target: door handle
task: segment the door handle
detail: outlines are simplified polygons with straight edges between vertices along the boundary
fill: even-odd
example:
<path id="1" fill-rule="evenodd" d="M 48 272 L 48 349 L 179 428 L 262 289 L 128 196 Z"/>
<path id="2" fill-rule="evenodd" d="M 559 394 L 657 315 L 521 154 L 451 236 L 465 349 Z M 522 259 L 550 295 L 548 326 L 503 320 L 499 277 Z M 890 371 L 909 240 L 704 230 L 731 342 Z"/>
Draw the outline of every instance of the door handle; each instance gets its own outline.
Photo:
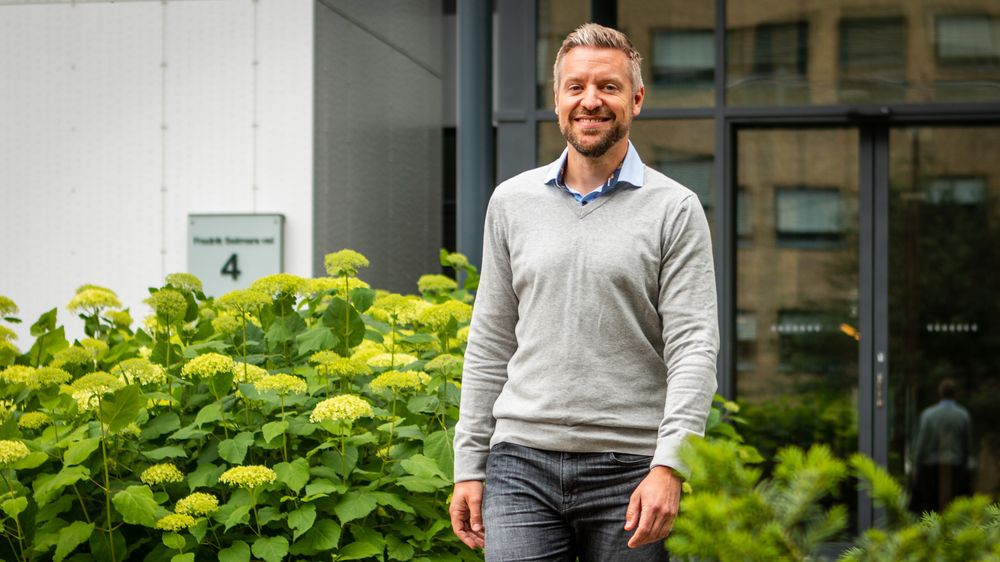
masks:
<path id="1" fill-rule="evenodd" d="M 884 376 L 882 372 L 877 372 L 875 382 L 876 386 L 875 403 L 876 408 L 881 408 L 884 406 L 883 391 Z"/>

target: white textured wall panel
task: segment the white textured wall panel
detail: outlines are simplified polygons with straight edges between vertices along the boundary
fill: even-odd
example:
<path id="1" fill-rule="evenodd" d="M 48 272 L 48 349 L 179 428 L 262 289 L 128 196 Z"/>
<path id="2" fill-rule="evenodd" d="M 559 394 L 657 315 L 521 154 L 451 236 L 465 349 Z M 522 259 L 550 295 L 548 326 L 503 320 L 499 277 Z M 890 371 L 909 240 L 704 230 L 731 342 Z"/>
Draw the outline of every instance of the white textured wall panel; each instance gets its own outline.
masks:
<path id="1" fill-rule="evenodd" d="M 275 212 L 287 215 L 285 271 L 309 275 L 311 267 L 312 65 L 312 5 L 300 0 L 260 0 L 255 11 L 252 0 L 208 0 L 204 1 L 0 5 L 0 173 L 0 238 L 0 292 L 18 302 L 28 323 L 49 307 L 66 305 L 77 285 L 90 282 L 112 287 L 140 318 L 146 286 L 159 285 L 164 274 L 186 269 L 186 218 L 189 213 Z M 62 310 L 59 316 L 73 335 L 81 335 L 81 324 Z M 259 123 L 255 142 L 253 123 Z"/>

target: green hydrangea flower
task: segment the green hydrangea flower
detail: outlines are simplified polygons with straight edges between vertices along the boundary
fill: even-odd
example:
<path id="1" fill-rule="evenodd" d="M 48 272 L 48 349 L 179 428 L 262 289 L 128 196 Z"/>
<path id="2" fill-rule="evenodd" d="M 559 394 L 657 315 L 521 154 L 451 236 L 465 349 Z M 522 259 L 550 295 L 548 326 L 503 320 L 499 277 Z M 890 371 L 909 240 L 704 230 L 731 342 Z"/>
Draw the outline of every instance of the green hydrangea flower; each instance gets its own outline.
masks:
<path id="1" fill-rule="evenodd" d="M 472 307 L 468 304 L 455 300 L 449 300 L 443 303 L 434 305 L 423 310 L 419 316 L 419 321 L 425 325 L 436 331 L 443 329 L 453 317 L 458 323 L 468 322 L 471 318 L 472 314 Z"/>
<path id="2" fill-rule="evenodd" d="M 408 324 L 415 321 L 420 310 L 428 304 L 417 296 L 406 296 L 393 293 L 378 296 L 367 313 L 378 320 L 387 323 L 395 322 L 403 324 Z"/>
<path id="3" fill-rule="evenodd" d="M 70 311 L 77 312 L 82 310 L 87 311 L 94 311 L 105 308 L 112 308 L 117 309 L 122 307 L 121 303 L 115 293 L 109 289 L 91 285 L 83 285 L 77 292 L 67 305 L 67 307 Z"/>
<path id="4" fill-rule="evenodd" d="M 217 353 L 212 352 L 197 356 L 184 365 L 181 371 L 182 376 L 188 378 L 210 378 L 220 373 L 229 372 L 235 373 L 235 363 L 231 357 Z"/>
<path id="5" fill-rule="evenodd" d="M 400 392 L 406 390 L 419 390 L 429 379 L 427 374 L 417 371 L 400 371 L 392 370 L 379 375 L 368 384 L 372 391 L 377 392 L 388 390 L 395 392 Z"/>
<path id="6" fill-rule="evenodd" d="M 37 389 L 49 386 L 53 386 L 65 384 L 72 379 L 72 375 L 63 369 L 50 366 L 38 368 L 28 386 L 33 389 Z"/>
<path id="7" fill-rule="evenodd" d="M 425 369 L 430 370 L 436 370 L 444 372 L 450 372 L 456 368 L 456 367 L 460 369 L 463 365 L 463 358 L 452 354 L 441 354 L 425 364 Z"/>
<path id="8" fill-rule="evenodd" d="M 23 384 L 28 385 L 33 378 L 33 376 L 36 370 L 34 367 L 22 365 L 13 365 L 0 372 L 0 379 L 11 384 Z"/>
<path id="9" fill-rule="evenodd" d="M 16 333 L 12 330 L 4 326 L 0 325 L 0 341 L 10 341 L 18 338 Z"/>
<path id="10" fill-rule="evenodd" d="M 143 471 L 140 476 L 140 480 L 147 485 L 159 485 L 169 483 L 178 483 L 183 481 L 184 476 L 178 468 L 170 463 L 159 463 L 151 466 Z"/>
<path id="11" fill-rule="evenodd" d="M 457 289 L 457 283 L 455 280 L 443 275 L 437 274 L 427 274 L 421 276 L 418 280 L 418 288 L 421 293 L 444 293 L 451 292 Z"/>
<path id="12" fill-rule="evenodd" d="M 300 297 L 312 298 L 320 294 L 333 291 L 335 295 L 345 299 L 347 293 L 358 288 L 371 288 L 368 283 L 356 277 L 349 277 L 347 281 L 347 286 L 345 291 L 345 283 L 343 278 L 330 277 L 306 279 L 296 292 Z"/>
<path id="13" fill-rule="evenodd" d="M 280 273 L 260 278 L 253 282 L 250 288 L 273 297 L 284 294 L 296 294 L 299 289 L 305 282 L 304 278 L 288 273 Z"/>
<path id="14" fill-rule="evenodd" d="M 100 371 L 82 376 L 67 387 L 68 391 L 77 403 L 80 411 L 88 411 L 97 407 L 99 403 L 99 396 L 111 393 L 125 386 L 123 382 L 116 377 L 106 372 Z"/>
<path id="15" fill-rule="evenodd" d="M 463 254 L 456 252 L 447 254 L 444 261 L 451 267 L 458 269 L 464 269 L 470 265 L 467 257 Z"/>
<path id="16" fill-rule="evenodd" d="M 418 358 L 412 355 L 404 353 L 397 353 L 393 354 L 387 353 L 381 353 L 372 357 L 367 360 L 367 364 L 374 368 L 381 368 L 405 366 L 418 361 Z"/>
<path id="17" fill-rule="evenodd" d="M 255 289 L 238 289 L 229 292 L 219 298 L 217 302 L 222 307 L 227 310 L 243 315 L 255 313 L 259 307 L 271 304 L 272 300 L 268 295 Z"/>
<path id="18" fill-rule="evenodd" d="M 196 524 L 196 520 L 188 514 L 176 514 L 169 514 L 159 519 L 155 524 L 156 529 L 175 532 L 190 528 Z"/>
<path id="19" fill-rule="evenodd" d="M 93 362 L 93 357 L 89 351 L 79 346 L 72 346 L 56 353 L 51 363 L 53 367 L 60 367 L 63 365 L 83 365 Z"/>
<path id="20" fill-rule="evenodd" d="M 256 488 L 265 484 L 270 484 L 276 481 L 276 473 L 271 469 L 267 467 L 259 465 L 242 466 L 234 467 L 226 471 L 219 477 L 219 481 L 227 485 L 250 489 Z"/>
<path id="21" fill-rule="evenodd" d="M 234 384 L 252 384 L 270 375 L 267 370 L 258 366 L 242 362 L 234 362 Z"/>
<path id="22" fill-rule="evenodd" d="M 0 440 L 0 466 L 8 466 L 26 457 L 31 452 L 23 442 L 14 440 Z"/>
<path id="23" fill-rule="evenodd" d="M 316 405 L 310 416 L 310 421 L 315 423 L 326 420 L 336 420 L 353 421 L 363 417 L 370 417 L 374 416 L 371 404 L 356 395 L 340 395 L 322 401 Z"/>
<path id="24" fill-rule="evenodd" d="M 52 419 L 48 414 L 41 412 L 25 412 L 18 420 L 18 427 L 23 430 L 36 430 L 52 423 Z"/>
<path id="25" fill-rule="evenodd" d="M 138 357 L 124 360 L 112 369 L 112 373 L 124 379 L 126 383 L 153 384 L 162 384 L 166 382 L 166 373 L 164 368 L 157 364 L 150 362 L 147 358 Z"/>
<path id="26" fill-rule="evenodd" d="M 188 304 L 187 301 L 182 293 L 173 289 L 162 289 L 148 297 L 145 301 L 154 311 L 158 319 L 165 321 L 169 324 L 173 324 L 179 322 L 185 318 Z"/>
<path id="27" fill-rule="evenodd" d="M 192 292 L 198 292 L 202 291 L 203 285 L 201 280 L 196 276 L 190 273 L 179 272 L 177 273 L 168 274 L 165 279 L 166 284 L 180 289 Z"/>
<path id="28" fill-rule="evenodd" d="M 3 295 L 0 295 L 0 317 L 8 316 L 19 313 L 19 309 L 15 302 L 9 298 Z"/>
<path id="29" fill-rule="evenodd" d="M 119 327 L 126 328 L 132 324 L 133 320 L 128 311 L 123 311 L 111 310 L 103 313 L 106 318 Z"/>
<path id="30" fill-rule="evenodd" d="M 105 356 L 109 350 L 108 344 L 102 340 L 91 338 L 85 338 L 79 342 L 84 349 L 90 352 L 91 359 L 98 360 Z"/>
<path id="31" fill-rule="evenodd" d="M 194 516 L 205 516 L 215 512 L 218 508 L 218 500 L 214 495 L 200 492 L 195 492 L 179 500 L 176 504 L 175 511 L 179 514 Z"/>
<path id="32" fill-rule="evenodd" d="M 279 394 L 300 393 L 305 393 L 307 390 L 307 385 L 305 380 L 299 377 L 282 373 L 269 375 L 253 383 L 255 388 L 259 392 L 264 392 L 271 391 Z"/>
<path id="33" fill-rule="evenodd" d="M 371 370 L 365 361 L 359 360 L 353 357 L 343 357 L 336 353 L 331 351 L 321 351 L 314 354 L 310 357 L 310 362 L 316 363 L 316 371 L 322 375 L 331 376 L 357 376 L 371 374 Z"/>
<path id="34" fill-rule="evenodd" d="M 348 249 L 344 249 L 337 252 L 326 254 L 324 261 L 326 270 L 329 275 L 336 277 L 344 276 L 344 275 L 352 277 L 357 275 L 357 269 L 369 266 L 369 260 L 361 254 L 353 250 Z"/>

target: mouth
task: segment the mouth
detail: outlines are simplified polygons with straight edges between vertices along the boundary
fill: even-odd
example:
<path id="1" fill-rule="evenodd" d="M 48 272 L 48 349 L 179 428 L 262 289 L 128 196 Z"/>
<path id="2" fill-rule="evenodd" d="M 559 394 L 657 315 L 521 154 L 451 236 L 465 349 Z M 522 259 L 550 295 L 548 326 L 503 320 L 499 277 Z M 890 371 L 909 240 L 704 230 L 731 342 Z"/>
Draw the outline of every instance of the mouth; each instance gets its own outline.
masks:
<path id="1" fill-rule="evenodd" d="M 602 126 L 604 124 L 612 121 L 612 117 L 601 115 L 579 115 L 573 117 L 573 122 L 578 124 L 585 128 L 594 128 Z"/>

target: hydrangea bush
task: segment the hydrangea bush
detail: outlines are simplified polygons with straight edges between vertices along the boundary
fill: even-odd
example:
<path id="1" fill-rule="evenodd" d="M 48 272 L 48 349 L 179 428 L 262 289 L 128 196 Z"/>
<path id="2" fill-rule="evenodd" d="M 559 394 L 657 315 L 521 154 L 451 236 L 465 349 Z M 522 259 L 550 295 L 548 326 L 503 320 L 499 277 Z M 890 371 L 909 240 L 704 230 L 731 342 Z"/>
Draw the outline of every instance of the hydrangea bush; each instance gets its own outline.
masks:
<path id="1" fill-rule="evenodd" d="M 441 263 L 467 279 L 462 286 L 442 274 L 423 276 L 418 283 L 419 296 L 375 291 L 357 276 L 369 262 L 358 252 L 343 250 L 325 256 L 328 278 L 306 279 L 287 274 L 272 275 L 213 300 L 203 295 L 200 280 L 186 273 L 171 274 L 146 302 L 154 313 L 137 326 L 112 289 L 85 284 L 66 306 L 83 319 L 87 338 L 69 342 L 53 308 L 30 327 L 34 341 L 22 351 L 6 323 L 19 322 L 16 303 L 0 295 L 0 517 L 3 521 L 0 560 L 196 561 L 367 560 L 429 561 L 474 560 L 481 556 L 461 545 L 451 534 L 446 505 L 451 486 L 453 429 L 458 413 L 459 381 L 477 273 L 463 256 L 442 251 Z"/>

